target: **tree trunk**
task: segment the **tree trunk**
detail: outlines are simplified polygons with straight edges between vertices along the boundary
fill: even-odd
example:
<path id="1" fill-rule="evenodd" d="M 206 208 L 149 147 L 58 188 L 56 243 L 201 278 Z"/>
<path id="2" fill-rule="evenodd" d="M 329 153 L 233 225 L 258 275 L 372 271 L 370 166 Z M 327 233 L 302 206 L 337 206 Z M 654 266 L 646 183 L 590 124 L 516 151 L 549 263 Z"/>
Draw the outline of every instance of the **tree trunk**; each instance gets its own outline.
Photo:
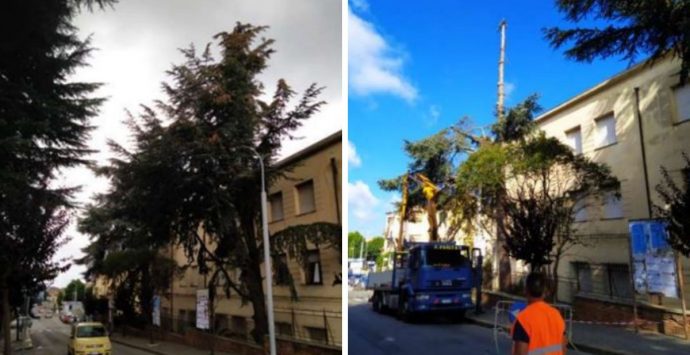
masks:
<path id="1" fill-rule="evenodd" d="M 9 289 L 4 281 L 0 286 L 1 299 L 2 307 L 2 326 L 4 342 L 4 355 L 12 355 L 12 342 L 10 330 L 10 314 L 9 293 Z"/>
<path id="2" fill-rule="evenodd" d="M 552 275 L 553 280 L 552 285 L 552 300 L 554 303 L 558 301 L 559 278 L 558 273 L 558 268 L 560 260 L 560 256 L 557 256 L 554 261 Z"/>
<path id="3" fill-rule="evenodd" d="M 254 262 L 249 265 L 249 270 L 247 281 L 246 283 L 250 299 L 252 303 L 254 313 L 253 317 L 254 323 L 254 328 L 251 335 L 258 344 L 264 344 L 264 336 L 268 334 L 268 326 L 266 304 L 265 295 L 263 287 L 263 282 L 260 270 L 260 263 Z"/>

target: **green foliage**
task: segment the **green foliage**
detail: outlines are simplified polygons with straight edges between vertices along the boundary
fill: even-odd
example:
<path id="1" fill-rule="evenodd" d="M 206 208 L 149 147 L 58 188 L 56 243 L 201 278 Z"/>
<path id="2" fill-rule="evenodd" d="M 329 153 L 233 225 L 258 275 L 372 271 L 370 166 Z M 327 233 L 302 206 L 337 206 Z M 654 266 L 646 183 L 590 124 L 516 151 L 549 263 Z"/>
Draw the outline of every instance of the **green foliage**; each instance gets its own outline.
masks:
<path id="1" fill-rule="evenodd" d="M 33 292 L 41 288 L 44 281 L 51 279 L 68 267 L 63 261 L 54 261 L 55 252 L 66 241 L 62 236 L 69 221 L 69 208 L 73 207 L 72 198 L 76 188 L 56 188 L 54 183 L 57 169 L 87 164 L 85 157 L 90 151 L 87 146 L 88 135 L 92 128 L 89 121 L 96 113 L 103 99 L 91 96 L 100 84 L 70 81 L 73 72 L 86 64 L 86 59 L 91 50 L 88 40 L 78 38 L 76 29 L 71 23 L 82 6 L 104 6 L 115 1 L 41 0 L 7 0 L 0 5 L 0 259 L 0 293 L 8 293 L 10 304 L 3 302 L 0 312 L 9 315 L 10 305 L 18 306 L 22 299 L 21 291 Z M 9 338 L 9 317 L 3 317 L 3 337 Z M 5 341 L 5 353 L 11 353 L 10 342 Z"/>
<path id="2" fill-rule="evenodd" d="M 361 253 L 361 250 L 364 244 L 365 237 L 358 231 L 348 232 L 348 258 L 358 258 Z"/>
<path id="3" fill-rule="evenodd" d="M 656 216 L 668 222 L 669 242 L 674 249 L 687 257 L 690 256 L 690 157 L 684 153 L 683 157 L 686 165 L 680 170 L 680 181 L 674 179 L 665 167 L 661 167 L 663 181 L 655 187 L 662 204 L 652 206 Z"/>
<path id="4" fill-rule="evenodd" d="M 64 291 L 64 301 L 74 301 L 76 296 L 76 301 L 84 301 L 86 293 L 85 292 L 86 288 L 84 283 L 78 279 L 74 279 L 65 287 Z"/>
<path id="5" fill-rule="evenodd" d="M 498 121 L 491 127 L 495 142 L 509 142 L 521 139 L 527 136 L 535 130 L 536 126 L 533 121 L 537 113 L 541 112 L 541 107 L 538 103 L 539 95 L 533 94 L 522 102 L 508 110 L 506 114 L 500 116 Z"/>
<path id="6" fill-rule="evenodd" d="M 385 242 L 384 238 L 380 236 L 376 236 L 368 240 L 366 247 L 367 260 L 377 260 L 380 254 L 382 253 Z"/>
<path id="7" fill-rule="evenodd" d="M 389 179 L 378 180 L 379 187 L 385 191 L 395 191 L 402 192 L 402 186 L 403 178 L 408 174 L 415 174 L 420 173 L 429 178 L 429 180 L 441 189 L 434 201 L 441 212 L 449 201 L 448 197 L 451 193 L 447 190 L 452 187 L 453 175 L 461 157 L 471 150 L 472 143 L 471 137 L 456 129 L 448 128 L 426 138 L 416 141 L 404 140 L 404 150 L 410 159 L 407 172 L 400 176 Z M 427 201 L 422 192 L 422 188 L 412 180 L 408 180 L 408 196 L 405 220 L 414 220 L 416 211 L 421 207 L 426 206 Z M 457 127 L 463 126 L 465 122 L 461 121 Z M 443 212 L 441 218 L 446 218 Z"/>
<path id="8" fill-rule="evenodd" d="M 669 53 L 682 60 L 681 80 L 686 81 L 690 67 L 690 2 L 682 0 L 657 1 L 641 0 L 556 0 L 557 8 L 566 15 L 566 19 L 577 24 L 592 19 L 608 21 L 610 25 L 599 27 L 564 29 L 553 27 L 544 30 L 545 35 L 553 47 L 559 48 L 571 43 L 573 44 L 564 52 L 567 57 L 580 61 L 590 62 L 596 58 L 605 58 L 621 55 L 632 63 L 639 54 L 651 54 L 652 59 L 658 59 Z"/>
<path id="9" fill-rule="evenodd" d="M 584 208 L 583 201 L 601 196 L 608 191 L 618 192 L 619 183 L 607 166 L 595 163 L 580 155 L 575 155 L 570 148 L 562 144 L 555 138 L 548 138 L 543 133 L 510 143 L 487 144 L 471 155 L 459 170 L 457 180 L 458 216 L 470 225 L 482 217 L 490 221 L 502 218 L 504 223 L 498 224 L 506 238 L 505 248 L 510 255 L 538 269 L 558 259 L 566 249 L 580 242 L 576 235 L 572 221 L 578 208 Z"/>

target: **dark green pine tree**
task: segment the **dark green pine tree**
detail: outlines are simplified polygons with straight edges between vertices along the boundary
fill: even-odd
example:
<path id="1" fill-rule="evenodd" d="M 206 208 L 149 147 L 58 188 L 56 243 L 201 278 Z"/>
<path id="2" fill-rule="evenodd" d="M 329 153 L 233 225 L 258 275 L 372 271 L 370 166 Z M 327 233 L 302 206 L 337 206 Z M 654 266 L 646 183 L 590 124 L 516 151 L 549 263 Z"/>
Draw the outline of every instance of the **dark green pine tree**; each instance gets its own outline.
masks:
<path id="1" fill-rule="evenodd" d="M 675 180 L 665 167 L 661 168 L 663 178 L 663 182 L 656 186 L 656 190 L 661 200 L 661 204 L 652 206 L 656 216 L 664 219 L 668 222 L 669 240 L 673 248 L 687 257 L 690 256 L 690 158 L 687 154 L 683 154 L 685 165 L 680 171 L 680 179 Z"/>
<path id="2" fill-rule="evenodd" d="M 569 21 L 576 23 L 592 19 L 608 21 L 608 25 L 600 27 L 563 29 L 558 27 L 546 28 L 544 32 L 551 45 L 558 48 L 570 45 L 564 54 L 568 57 L 580 61 L 590 62 L 596 58 L 604 58 L 620 55 L 632 62 L 640 55 L 650 55 L 655 60 L 669 53 L 682 60 L 681 80 L 686 81 L 690 70 L 690 2 L 683 0 L 556 0 L 557 7 Z"/>
<path id="3" fill-rule="evenodd" d="M 0 292 L 4 301 L 2 306 L 4 335 L 8 339 L 10 310 L 7 294 L 10 288 L 33 287 L 45 277 L 54 276 L 54 265 L 51 261 L 53 248 L 46 247 L 37 251 L 26 247 L 49 241 L 55 243 L 59 240 L 46 235 L 46 227 L 55 222 L 49 218 L 41 221 L 42 216 L 59 216 L 62 207 L 68 207 L 72 189 L 50 189 L 56 169 L 85 164 L 85 155 L 89 153 L 86 142 L 90 129 L 89 119 L 95 115 L 102 100 L 90 96 L 99 84 L 71 82 L 68 77 L 79 67 L 83 66 L 90 49 L 88 40 L 78 38 L 75 27 L 70 23 L 81 7 L 105 6 L 116 2 L 108 0 L 56 0 L 52 1 L 32 0 L 5 0 L 0 5 L 0 148 L 0 271 Z M 5 354 L 11 353 L 9 342 L 5 342 Z M 23 233 L 36 228 L 44 233 Z M 22 272 L 31 270 L 35 275 L 22 276 Z M 23 269 L 25 263 L 31 264 L 32 269 Z"/>

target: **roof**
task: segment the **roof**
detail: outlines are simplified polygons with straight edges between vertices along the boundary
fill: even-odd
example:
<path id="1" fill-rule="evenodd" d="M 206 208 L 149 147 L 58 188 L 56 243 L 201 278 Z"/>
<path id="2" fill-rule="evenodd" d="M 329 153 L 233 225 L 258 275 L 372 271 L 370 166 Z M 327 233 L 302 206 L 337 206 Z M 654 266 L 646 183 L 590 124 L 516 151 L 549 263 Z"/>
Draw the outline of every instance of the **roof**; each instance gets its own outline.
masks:
<path id="1" fill-rule="evenodd" d="M 273 165 L 276 167 L 283 167 L 288 166 L 296 162 L 304 159 L 331 145 L 342 142 L 342 131 L 340 130 L 303 149 L 289 156 L 278 161 Z"/>
<path id="2" fill-rule="evenodd" d="M 648 59 L 624 71 L 620 72 L 577 95 L 554 107 L 535 118 L 534 122 L 538 124 L 547 119 L 562 111 L 615 85 L 620 83 L 641 72 L 653 66 L 656 62 L 666 60 L 668 58 L 662 58 L 655 61 Z"/>

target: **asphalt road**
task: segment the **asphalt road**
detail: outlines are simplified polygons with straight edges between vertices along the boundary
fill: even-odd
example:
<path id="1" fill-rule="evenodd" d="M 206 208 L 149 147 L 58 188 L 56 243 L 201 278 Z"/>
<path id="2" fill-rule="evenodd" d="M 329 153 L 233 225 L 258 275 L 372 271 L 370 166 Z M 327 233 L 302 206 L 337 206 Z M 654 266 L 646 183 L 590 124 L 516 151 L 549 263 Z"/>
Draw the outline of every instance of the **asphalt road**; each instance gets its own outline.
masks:
<path id="1" fill-rule="evenodd" d="M 410 354 L 447 355 L 468 354 L 496 354 L 493 330 L 466 322 L 455 323 L 442 317 L 424 319 L 414 324 L 405 323 L 390 315 L 383 315 L 373 312 L 371 304 L 367 303 L 367 293 L 360 291 L 350 292 L 349 293 L 348 334 L 348 348 L 350 354 L 394 354 L 399 355 Z M 499 354 L 509 354 L 511 343 L 506 334 L 502 332 L 499 336 Z M 569 351 L 568 354 L 586 354 L 581 352 Z"/>
<path id="2" fill-rule="evenodd" d="M 31 335 L 33 345 L 33 349 L 16 352 L 16 354 L 49 355 L 57 354 L 58 355 L 63 355 L 67 353 L 67 345 L 69 338 L 70 326 L 60 322 L 57 317 L 58 316 L 48 319 L 43 318 L 39 320 L 34 319 L 32 324 Z M 145 354 L 149 355 L 149 353 L 125 346 L 119 344 L 113 343 L 113 355 L 141 355 Z"/>

